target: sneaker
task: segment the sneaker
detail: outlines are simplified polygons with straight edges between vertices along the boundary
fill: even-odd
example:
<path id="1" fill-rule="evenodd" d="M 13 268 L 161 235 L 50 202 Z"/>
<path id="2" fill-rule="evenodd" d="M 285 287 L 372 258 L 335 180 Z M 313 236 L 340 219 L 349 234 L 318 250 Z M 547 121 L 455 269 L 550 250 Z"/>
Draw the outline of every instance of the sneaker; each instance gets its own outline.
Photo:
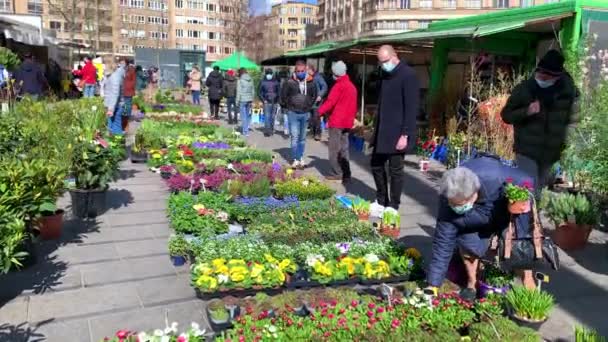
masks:
<path id="1" fill-rule="evenodd" d="M 314 138 L 315 141 L 321 141 L 321 135 L 315 135 Z"/>
<path id="2" fill-rule="evenodd" d="M 370 216 L 379 218 L 383 216 L 382 215 L 385 209 L 385 207 L 381 205 L 376 201 L 374 201 L 370 206 Z"/>
<path id="3" fill-rule="evenodd" d="M 299 162 L 299 168 L 302 169 L 306 168 L 308 166 L 307 162 L 306 164 L 302 158 Z"/>
<path id="4" fill-rule="evenodd" d="M 460 290 L 459 296 L 464 300 L 470 302 L 474 302 L 477 296 L 477 291 L 474 289 L 468 288 L 464 288 Z"/>
<path id="5" fill-rule="evenodd" d="M 284 129 L 284 134 L 288 136 L 289 134 L 289 129 L 287 128 Z"/>
<path id="6" fill-rule="evenodd" d="M 294 160 L 291 165 L 291 168 L 296 169 L 300 167 L 300 161 L 296 160 Z"/>

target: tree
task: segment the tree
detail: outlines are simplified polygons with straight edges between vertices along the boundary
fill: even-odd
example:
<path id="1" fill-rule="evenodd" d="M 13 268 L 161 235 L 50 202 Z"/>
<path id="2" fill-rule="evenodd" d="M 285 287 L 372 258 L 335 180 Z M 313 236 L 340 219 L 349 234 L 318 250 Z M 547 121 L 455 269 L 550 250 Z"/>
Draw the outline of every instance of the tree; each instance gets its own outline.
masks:
<path id="1" fill-rule="evenodd" d="M 57 14 L 61 16 L 64 21 L 64 28 L 69 32 L 69 38 L 70 42 L 74 42 L 74 37 L 76 30 L 76 21 L 80 14 L 77 6 L 78 2 L 77 0 L 47 0 L 48 6 L 49 4 L 50 14 Z M 71 45 L 69 48 L 69 62 L 70 68 L 73 64 L 73 49 Z"/>
<path id="2" fill-rule="evenodd" d="M 220 6 L 221 17 L 224 22 L 225 31 L 224 32 L 226 40 L 221 40 L 231 42 L 237 52 L 241 52 L 243 49 L 247 41 L 250 34 L 248 31 L 248 24 L 250 16 L 247 0 L 224 0 Z M 240 54 L 236 65 L 240 67 Z"/>
<path id="3" fill-rule="evenodd" d="M 82 31 L 87 33 L 89 44 L 93 47 L 95 52 L 99 47 L 99 0 L 90 1 L 86 1 L 86 6 L 82 14 L 79 5 L 82 2 L 78 0 L 47 0 L 51 15 L 58 15 L 64 20 L 64 28 L 69 34 L 69 42 L 72 43 L 75 41 L 75 33 Z M 73 65 L 73 47 L 69 46 L 69 65 Z M 92 38 L 95 36 L 95 40 Z"/>

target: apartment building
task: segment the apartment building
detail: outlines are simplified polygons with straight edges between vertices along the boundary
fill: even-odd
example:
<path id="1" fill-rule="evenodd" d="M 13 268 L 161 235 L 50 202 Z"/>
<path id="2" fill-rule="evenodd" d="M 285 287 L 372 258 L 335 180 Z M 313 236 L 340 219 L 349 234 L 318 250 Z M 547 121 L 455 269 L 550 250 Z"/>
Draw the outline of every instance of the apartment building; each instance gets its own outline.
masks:
<path id="1" fill-rule="evenodd" d="M 207 51 L 207 60 L 212 62 L 225 57 L 232 53 L 238 45 L 243 45 L 242 32 L 246 30 L 248 11 L 248 0 L 67 0 L 0 0 L 0 12 L 41 15 L 44 27 L 56 32 L 57 39 L 90 45 L 91 49 L 81 49 L 81 52 L 118 55 L 132 55 L 136 47 L 165 48 Z"/>
<path id="2" fill-rule="evenodd" d="M 277 42 L 279 53 L 284 53 L 301 49 L 307 47 L 306 36 L 306 29 L 307 25 L 316 25 L 318 13 L 318 6 L 309 1 L 297 0 L 288 0 L 272 5 L 270 17 L 278 27 L 277 31 L 278 35 L 273 38 Z"/>
<path id="3" fill-rule="evenodd" d="M 320 28 L 318 34 L 322 40 L 340 41 L 364 37 L 396 33 L 411 30 L 426 28 L 431 22 L 466 16 L 475 15 L 498 10 L 517 7 L 526 7 L 548 3 L 556 2 L 560 0 L 319 0 L 319 13 L 318 20 Z"/>

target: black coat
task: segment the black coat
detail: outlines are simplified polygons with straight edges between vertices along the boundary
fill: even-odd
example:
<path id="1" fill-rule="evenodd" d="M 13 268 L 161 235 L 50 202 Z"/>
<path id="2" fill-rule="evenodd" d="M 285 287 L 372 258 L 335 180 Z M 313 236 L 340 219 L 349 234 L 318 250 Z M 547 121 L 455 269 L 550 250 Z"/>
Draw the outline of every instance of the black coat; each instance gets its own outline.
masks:
<path id="1" fill-rule="evenodd" d="M 378 110 L 375 119 L 375 126 L 374 137 L 372 141 L 374 146 L 374 153 L 381 154 L 391 154 L 404 153 L 413 151 L 415 147 L 417 131 L 416 126 L 416 119 L 419 110 L 420 92 L 419 83 L 414 70 L 409 66 L 405 62 L 401 61 L 392 72 L 388 73 L 383 71 L 381 77 L 378 89 Z M 408 135 L 408 142 L 406 150 L 396 151 L 396 145 L 401 135 Z"/>
<path id="2" fill-rule="evenodd" d="M 302 93 L 300 89 L 300 82 L 292 78 L 286 81 L 281 88 L 280 100 L 281 107 L 289 111 L 297 113 L 310 113 L 313 107 L 317 97 L 317 87 L 311 76 L 305 82 L 305 93 Z"/>
<path id="3" fill-rule="evenodd" d="M 223 77 L 219 72 L 214 70 L 207 77 L 205 85 L 208 87 L 208 96 L 210 100 L 219 100 L 222 98 L 223 84 Z"/>

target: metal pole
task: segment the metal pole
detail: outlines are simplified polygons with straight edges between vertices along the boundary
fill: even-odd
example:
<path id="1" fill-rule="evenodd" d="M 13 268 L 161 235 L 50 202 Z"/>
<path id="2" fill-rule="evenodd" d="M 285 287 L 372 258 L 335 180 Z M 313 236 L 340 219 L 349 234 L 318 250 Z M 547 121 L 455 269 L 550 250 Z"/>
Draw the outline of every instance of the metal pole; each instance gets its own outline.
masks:
<path id="1" fill-rule="evenodd" d="M 365 112 L 364 114 L 365 102 L 365 93 L 366 73 L 366 51 L 364 46 L 363 51 L 363 66 L 362 79 L 361 100 L 361 123 L 363 126 L 364 122 L 364 118 Z"/>

